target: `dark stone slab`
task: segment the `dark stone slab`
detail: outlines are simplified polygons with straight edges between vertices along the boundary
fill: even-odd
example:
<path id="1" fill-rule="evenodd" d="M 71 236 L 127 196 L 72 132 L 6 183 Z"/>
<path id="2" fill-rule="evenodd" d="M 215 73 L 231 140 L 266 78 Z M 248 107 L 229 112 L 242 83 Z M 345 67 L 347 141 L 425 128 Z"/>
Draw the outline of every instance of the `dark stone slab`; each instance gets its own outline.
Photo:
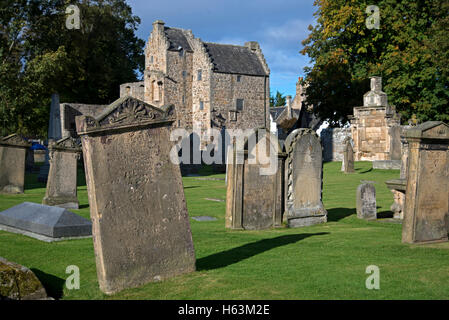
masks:
<path id="1" fill-rule="evenodd" d="M 50 206 L 27 202 L 25 202 L 1 212 L 0 213 L 0 224 L 11 227 L 54 238 L 88 236 L 92 234 L 92 225 L 90 221 L 78 215 L 63 208 Z"/>

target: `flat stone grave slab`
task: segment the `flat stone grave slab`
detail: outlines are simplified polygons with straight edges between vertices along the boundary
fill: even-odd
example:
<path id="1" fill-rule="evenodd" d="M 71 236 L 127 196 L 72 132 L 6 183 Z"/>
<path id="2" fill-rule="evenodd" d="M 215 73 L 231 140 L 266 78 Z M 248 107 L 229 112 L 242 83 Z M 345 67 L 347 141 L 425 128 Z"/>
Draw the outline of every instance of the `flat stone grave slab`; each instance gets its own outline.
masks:
<path id="1" fill-rule="evenodd" d="M 222 199 L 210 198 L 204 198 L 205 200 L 219 202 L 224 202 L 226 201 Z"/>
<path id="2" fill-rule="evenodd" d="M 191 218 L 194 220 L 197 221 L 216 221 L 217 219 L 213 217 L 207 216 L 196 216 Z"/>
<path id="3" fill-rule="evenodd" d="M 63 208 L 50 206 L 27 202 L 25 202 L 1 212 L 0 213 L 0 227 L 4 230 L 24 234 L 45 241 L 49 241 L 53 239 L 63 240 L 91 236 L 92 234 L 92 225 L 90 221 L 78 215 Z"/>

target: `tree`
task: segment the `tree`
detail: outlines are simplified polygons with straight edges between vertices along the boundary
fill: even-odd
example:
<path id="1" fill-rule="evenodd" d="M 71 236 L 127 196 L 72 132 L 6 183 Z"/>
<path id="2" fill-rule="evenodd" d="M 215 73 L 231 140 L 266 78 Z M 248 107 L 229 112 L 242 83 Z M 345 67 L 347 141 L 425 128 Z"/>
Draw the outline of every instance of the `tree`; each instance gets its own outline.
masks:
<path id="1" fill-rule="evenodd" d="M 270 107 L 274 107 L 285 106 L 286 104 L 286 98 L 283 94 L 278 91 L 277 91 L 275 96 L 270 95 Z"/>
<path id="2" fill-rule="evenodd" d="M 21 0 L 17 1 L 5 0 L 0 6 L 0 113 L 4 129 L 2 134 L 15 132 L 46 137 L 51 93 L 59 92 L 61 102 L 72 102 L 105 104 L 114 101 L 119 95 L 119 84 L 136 80 L 138 71 L 142 72 L 144 67 L 143 47 L 145 42 L 134 35 L 141 20 L 132 14 L 130 6 L 123 0 L 70 1 L 66 0 Z M 67 29 L 66 24 L 66 9 L 69 4 L 77 5 L 80 10 L 81 29 Z"/>
<path id="3" fill-rule="evenodd" d="M 346 122 L 354 106 L 362 105 L 362 95 L 369 90 L 369 77 L 375 75 L 383 77 L 383 90 L 389 95 L 389 103 L 395 105 L 404 122 L 415 114 L 420 121 L 435 120 L 449 121 L 448 56 L 448 5 L 446 0 L 421 1 L 395 0 L 386 0 L 374 1 L 380 10 L 380 28 L 369 29 L 365 23 L 369 15 L 365 10 L 373 1 L 357 0 L 316 0 L 315 5 L 319 8 L 315 14 L 317 21 L 315 27 L 309 26 L 310 35 L 302 42 L 304 47 L 301 53 L 310 57 L 314 67 L 305 68 L 307 87 L 306 92 L 308 105 L 314 105 L 314 110 L 322 119 L 328 119 L 331 125 L 336 126 Z"/>

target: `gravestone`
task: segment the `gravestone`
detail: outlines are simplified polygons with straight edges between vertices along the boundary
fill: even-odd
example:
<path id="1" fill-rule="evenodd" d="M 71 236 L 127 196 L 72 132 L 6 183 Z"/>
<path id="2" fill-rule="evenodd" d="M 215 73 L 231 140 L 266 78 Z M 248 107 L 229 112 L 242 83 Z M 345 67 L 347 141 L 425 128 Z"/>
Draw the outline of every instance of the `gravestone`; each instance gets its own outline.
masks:
<path id="1" fill-rule="evenodd" d="M 315 131 L 308 129 L 295 129 L 287 138 L 285 142 L 285 149 L 287 154 L 285 176 L 286 217 L 289 227 L 300 227 L 327 222 L 327 212 L 324 207 L 322 201 L 322 174 L 323 170 L 322 153 L 322 148 L 320 140 Z"/>
<path id="2" fill-rule="evenodd" d="M 442 241 L 448 241 L 449 223 L 449 125 L 439 121 L 429 121 L 407 130 L 405 136 L 408 143 L 408 162 L 405 197 L 403 226 L 402 233 L 402 243 L 416 243 Z"/>
<path id="3" fill-rule="evenodd" d="M 34 152 L 35 151 L 30 148 L 27 148 L 26 151 L 25 162 L 25 166 L 26 172 L 32 172 L 34 168 L 35 164 Z"/>
<path id="4" fill-rule="evenodd" d="M 77 197 L 77 164 L 81 150 L 81 146 L 74 138 L 68 137 L 55 142 L 50 142 L 49 146 L 50 168 L 48 177 L 45 197 L 43 199 L 42 203 L 47 205 L 63 207 L 69 209 L 78 209 L 79 205 Z"/>
<path id="5" fill-rule="evenodd" d="M 76 118 L 77 133 L 81 136 L 83 155 L 93 231 L 93 236 L 99 284 L 102 291 L 108 294 L 114 293 L 126 288 L 134 287 L 153 281 L 157 281 L 195 270 L 195 255 L 179 165 L 173 163 L 170 159 L 171 147 L 169 129 L 176 117 L 174 106 L 168 106 L 157 108 L 134 98 L 126 96 L 115 101 L 96 117 L 82 116 Z"/>
<path id="6" fill-rule="evenodd" d="M 356 204 L 357 216 L 359 219 L 372 220 L 376 220 L 377 218 L 376 190 L 373 184 L 369 183 L 363 183 L 358 186 L 356 194 Z"/>
<path id="7" fill-rule="evenodd" d="M 24 189 L 25 175 L 25 166 L 26 150 L 32 145 L 15 133 L 6 137 L 0 138 L 0 192 L 7 193 L 23 193 Z"/>
<path id="8" fill-rule="evenodd" d="M 0 228 L 6 226 L 13 229 L 9 230 L 8 228 L 5 230 L 16 232 L 21 230 L 29 233 L 23 233 L 41 240 L 46 240 L 46 238 L 41 239 L 36 235 L 41 235 L 52 239 L 63 238 L 85 237 L 92 235 L 92 225 L 90 221 L 63 208 L 44 205 L 28 202 L 24 202 L 6 210 L 0 212 Z"/>
<path id="9" fill-rule="evenodd" d="M 258 130 L 254 137 L 255 145 L 245 144 L 243 150 L 238 150 L 235 143 L 232 151 L 228 151 L 227 176 L 226 220 L 225 227 L 231 229 L 258 230 L 282 226 L 283 201 L 282 180 L 284 160 L 285 154 L 282 153 L 276 137 L 266 130 Z M 268 155 L 272 152 L 276 153 L 268 165 L 265 161 L 265 157 L 262 161 L 263 150 L 267 151 L 264 155 Z M 263 173 L 263 169 L 268 169 L 271 165 L 274 170 L 268 174 Z"/>
<path id="10" fill-rule="evenodd" d="M 55 92 L 51 97 L 50 116 L 49 120 L 48 135 L 48 145 L 52 142 L 60 140 L 62 137 L 61 119 L 60 108 L 59 95 Z M 50 151 L 46 150 L 44 164 L 40 168 L 39 174 L 37 178 L 38 182 L 47 182 L 49 172 L 50 168 L 50 163 L 49 152 Z"/>
<path id="11" fill-rule="evenodd" d="M 341 171 L 345 173 L 353 173 L 354 171 L 354 153 L 352 145 L 350 139 L 346 139 L 345 144 L 343 155 L 342 167 Z"/>

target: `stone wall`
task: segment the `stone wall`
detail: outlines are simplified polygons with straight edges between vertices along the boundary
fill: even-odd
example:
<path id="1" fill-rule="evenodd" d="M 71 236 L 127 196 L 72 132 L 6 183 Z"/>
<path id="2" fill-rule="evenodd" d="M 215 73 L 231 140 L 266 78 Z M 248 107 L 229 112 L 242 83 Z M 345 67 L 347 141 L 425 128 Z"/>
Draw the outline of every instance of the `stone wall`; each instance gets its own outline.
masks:
<path id="1" fill-rule="evenodd" d="M 347 137 L 351 138 L 351 128 L 326 128 L 321 131 L 320 136 L 323 147 L 323 161 L 343 161 L 344 142 Z"/>
<path id="2" fill-rule="evenodd" d="M 140 82 L 127 83 L 120 85 L 120 97 L 127 95 L 131 96 L 135 98 L 143 101 L 144 99 L 144 81 L 140 81 Z"/>

